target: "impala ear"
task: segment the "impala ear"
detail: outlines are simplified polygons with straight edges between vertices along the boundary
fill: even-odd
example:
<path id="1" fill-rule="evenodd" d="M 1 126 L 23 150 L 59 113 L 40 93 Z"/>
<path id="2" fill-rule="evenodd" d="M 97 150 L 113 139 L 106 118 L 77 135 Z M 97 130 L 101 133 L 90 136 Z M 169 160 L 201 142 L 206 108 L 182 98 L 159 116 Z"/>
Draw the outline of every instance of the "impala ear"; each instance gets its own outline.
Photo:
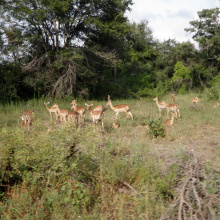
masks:
<path id="1" fill-rule="evenodd" d="M 87 105 L 89 104 L 85 103 L 86 106 L 89 106 Z"/>
<path id="2" fill-rule="evenodd" d="M 90 106 L 93 106 L 93 104 L 90 104 Z"/>

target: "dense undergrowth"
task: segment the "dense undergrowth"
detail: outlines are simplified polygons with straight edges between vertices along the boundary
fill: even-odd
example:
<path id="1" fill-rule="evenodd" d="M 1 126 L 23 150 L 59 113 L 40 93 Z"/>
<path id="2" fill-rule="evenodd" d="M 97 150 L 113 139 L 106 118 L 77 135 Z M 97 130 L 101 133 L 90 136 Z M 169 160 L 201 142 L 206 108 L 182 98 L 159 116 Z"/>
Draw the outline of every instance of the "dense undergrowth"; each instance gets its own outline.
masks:
<path id="1" fill-rule="evenodd" d="M 182 103 L 181 110 L 183 115 L 174 128 L 167 129 L 166 136 L 162 135 L 154 138 L 148 136 L 148 132 L 142 123 L 148 119 L 155 127 L 158 122 L 158 110 L 154 102 L 149 100 L 125 100 L 131 105 L 135 118 L 133 122 L 121 115 L 120 120 L 121 126 L 120 130 L 113 130 L 109 115 L 115 114 L 110 110 L 106 111 L 105 122 L 105 134 L 101 133 L 98 126 L 93 127 L 88 116 L 85 125 L 76 129 L 74 125 L 69 123 L 62 125 L 49 121 L 49 115 L 42 100 L 33 100 L 25 105 L 19 104 L 1 107 L 1 118 L 0 144 L 0 215 L 2 219 L 142 219 L 182 219 L 179 217 L 192 217 L 192 213 L 198 217 L 209 219 L 217 218 L 219 214 L 219 193 L 220 189 L 218 167 L 212 165 L 208 157 L 204 163 L 197 147 L 185 143 L 186 137 L 190 142 L 190 136 L 187 132 L 195 127 L 190 127 L 187 120 L 191 119 L 191 126 L 196 126 L 196 130 L 208 123 L 214 130 L 219 130 L 217 119 L 219 109 L 214 109 L 208 121 L 204 116 L 210 110 L 206 108 L 211 103 L 201 104 L 197 106 L 187 104 L 188 96 L 181 96 L 178 101 Z M 35 109 L 34 124 L 29 131 L 19 126 L 21 112 L 29 109 Z M 219 141 L 212 140 L 213 146 L 210 151 L 215 148 L 215 154 L 219 154 Z M 68 106 L 70 102 L 59 101 L 61 106 Z M 205 202 L 201 204 L 200 200 Z"/>

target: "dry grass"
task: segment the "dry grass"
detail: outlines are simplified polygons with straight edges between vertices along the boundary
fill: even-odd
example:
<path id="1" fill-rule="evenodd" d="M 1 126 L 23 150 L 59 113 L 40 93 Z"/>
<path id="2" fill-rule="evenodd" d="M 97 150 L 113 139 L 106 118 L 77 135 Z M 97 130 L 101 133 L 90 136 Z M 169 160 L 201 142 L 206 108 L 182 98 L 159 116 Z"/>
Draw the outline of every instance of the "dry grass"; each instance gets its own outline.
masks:
<path id="1" fill-rule="evenodd" d="M 206 101 L 202 97 L 200 103 L 196 105 L 191 104 L 191 98 L 194 95 L 175 95 L 175 103 L 179 104 L 181 114 L 181 118 L 174 121 L 174 126 L 166 128 L 166 137 L 151 138 L 147 133 L 147 129 L 143 124 L 150 119 L 159 119 L 159 111 L 154 101 L 150 99 L 132 100 L 112 100 L 113 105 L 124 104 L 129 104 L 134 118 L 133 122 L 130 118 L 126 119 L 126 113 L 121 113 L 117 120 L 120 124 L 120 128 L 114 129 L 111 117 L 115 117 L 115 113 L 109 108 L 105 113 L 104 124 L 104 133 L 100 133 L 100 126 L 92 126 L 92 121 L 87 110 L 86 115 L 86 122 L 84 126 L 81 124 L 77 131 L 69 128 L 69 125 L 65 126 L 58 123 L 51 123 L 49 114 L 42 101 L 30 101 L 27 106 L 11 106 L 7 111 L 2 107 L 0 111 L 1 123 L 1 127 L 8 126 L 13 129 L 18 129 L 22 111 L 29 110 L 35 110 L 34 122 L 30 131 L 24 131 L 26 135 L 30 136 L 32 140 L 51 140 L 58 142 L 62 138 L 61 144 L 77 139 L 77 147 L 84 155 L 92 155 L 92 161 L 99 162 L 99 171 L 94 178 L 99 182 L 92 188 L 88 188 L 97 196 L 96 202 L 92 210 L 80 213 L 91 219 L 95 218 L 108 219 L 165 219 L 165 215 L 167 208 L 171 209 L 177 207 L 179 203 L 179 196 L 184 179 L 188 174 L 188 170 L 191 164 L 190 160 L 192 149 L 200 165 L 218 173 L 220 169 L 220 108 L 213 108 L 213 103 Z M 57 101 L 61 108 L 70 108 L 69 104 L 71 100 Z M 86 103 L 93 103 L 94 106 L 101 105 L 105 106 L 107 101 L 100 102 L 92 101 Z M 164 122 L 167 118 L 167 112 L 163 109 L 162 116 Z M 170 103 L 170 95 L 162 99 Z M 67 136 L 63 137 L 62 129 L 66 131 Z M 167 219 L 176 219 L 175 214 Z M 40 206 L 43 207 L 43 201 L 40 200 Z M 83 169 L 86 169 L 87 164 L 83 164 Z M 212 187 L 212 182 L 209 182 L 210 190 Z M 78 105 L 85 105 L 82 101 Z M 218 182 L 213 181 L 217 187 Z"/>
<path id="2" fill-rule="evenodd" d="M 204 162 L 211 162 L 216 169 L 220 169 L 220 109 L 213 107 L 212 103 L 207 102 L 196 105 L 192 105 L 188 96 L 176 96 L 176 103 L 180 104 L 181 118 L 174 121 L 174 127 L 167 128 L 167 134 L 165 138 L 155 139 L 151 139 L 146 136 L 146 129 L 142 124 L 142 122 L 150 118 L 159 118 L 159 112 L 157 106 L 152 100 L 144 100 L 138 101 L 133 100 L 123 101 L 113 101 L 113 105 L 127 103 L 131 106 L 131 111 L 134 116 L 134 121 L 127 119 L 124 113 L 120 113 L 119 121 L 121 126 L 118 130 L 113 130 L 110 118 L 114 116 L 114 112 L 110 109 L 106 112 L 104 121 L 106 130 L 105 135 L 106 138 L 110 138 L 116 142 L 120 142 L 122 146 L 127 146 L 128 149 L 133 149 L 133 146 L 141 145 L 152 150 L 156 150 L 156 149 L 165 151 L 166 149 L 176 151 L 180 145 L 181 146 L 190 151 L 192 148 L 196 152 L 198 157 Z M 162 117 L 165 121 L 167 117 L 166 109 L 162 111 Z"/>

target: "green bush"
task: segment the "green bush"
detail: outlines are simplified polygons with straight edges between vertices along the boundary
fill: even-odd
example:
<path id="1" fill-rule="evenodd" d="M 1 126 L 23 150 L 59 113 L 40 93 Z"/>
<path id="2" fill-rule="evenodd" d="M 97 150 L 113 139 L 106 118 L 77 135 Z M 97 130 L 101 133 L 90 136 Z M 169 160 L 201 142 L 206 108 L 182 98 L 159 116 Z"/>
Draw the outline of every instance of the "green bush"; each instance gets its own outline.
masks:
<path id="1" fill-rule="evenodd" d="M 205 92 L 207 99 L 208 100 L 216 101 L 219 100 L 219 94 L 220 88 L 217 86 L 213 86 L 209 89 L 207 88 Z"/>
<path id="2" fill-rule="evenodd" d="M 156 120 L 155 119 L 151 119 L 147 122 L 145 124 L 149 126 L 149 128 L 148 126 L 149 130 L 147 128 L 147 134 L 152 138 L 160 136 L 161 137 L 165 137 L 166 133 L 165 134 L 165 130 L 163 126 L 163 120 L 164 119 L 160 118 Z"/>

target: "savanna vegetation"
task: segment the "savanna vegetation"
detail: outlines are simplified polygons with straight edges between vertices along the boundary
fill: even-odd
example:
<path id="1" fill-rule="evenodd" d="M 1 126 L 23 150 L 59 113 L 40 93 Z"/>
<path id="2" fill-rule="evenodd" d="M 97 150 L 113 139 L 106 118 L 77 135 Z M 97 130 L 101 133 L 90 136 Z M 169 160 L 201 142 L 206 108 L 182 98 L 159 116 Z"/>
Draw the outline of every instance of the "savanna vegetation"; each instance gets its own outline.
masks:
<path id="1" fill-rule="evenodd" d="M 220 79 L 220 49 L 219 8 L 205 9 L 198 13 L 198 20 L 190 21 L 186 32 L 192 34 L 197 46 L 188 41 L 180 43 L 173 39 L 161 42 L 155 38 L 147 20 L 137 23 L 130 23 L 124 14 L 132 4 L 132 0 L 114 0 L 110 1 L 92 0 L 33 0 L 29 1 L 1 0 L 0 5 L 0 163 L 0 218 L 5 219 L 159 219 L 218 219 L 220 215 L 220 182 L 220 113 L 219 109 Z M 121 113 L 117 120 L 121 127 L 114 128 L 112 118 L 116 115 L 108 105 L 104 113 L 104 128 L 93 124 L 87 109 L 85 121 L 76 126 L 72 121 L 60 122 L 52 120 L 44 103 L 50 101 L 49 107 L 58 102 L 60 109 L 70 109 L 70 103 L 73 99 L 77 100 L 78 106 L 86 107 L 84 103 L 106 106 L 110 94 L 113 105 L 128 104 L 135 119 L 127 118 L 125 113 Z M 171 113 L 167 116 L 166 109 L 161 109 L 161 116 L 153 98 L 157 97 L 163 106 L 164 101 L 170 103 L 172 92 L 179 107 L 181 115 L 166 126 L 164 121 L 171 118 Z M 34 111 L 30 127 L 22 124 L 26 116 L 22 112 Z M 196 97 L 195 104 L 191 100 Z"/>

